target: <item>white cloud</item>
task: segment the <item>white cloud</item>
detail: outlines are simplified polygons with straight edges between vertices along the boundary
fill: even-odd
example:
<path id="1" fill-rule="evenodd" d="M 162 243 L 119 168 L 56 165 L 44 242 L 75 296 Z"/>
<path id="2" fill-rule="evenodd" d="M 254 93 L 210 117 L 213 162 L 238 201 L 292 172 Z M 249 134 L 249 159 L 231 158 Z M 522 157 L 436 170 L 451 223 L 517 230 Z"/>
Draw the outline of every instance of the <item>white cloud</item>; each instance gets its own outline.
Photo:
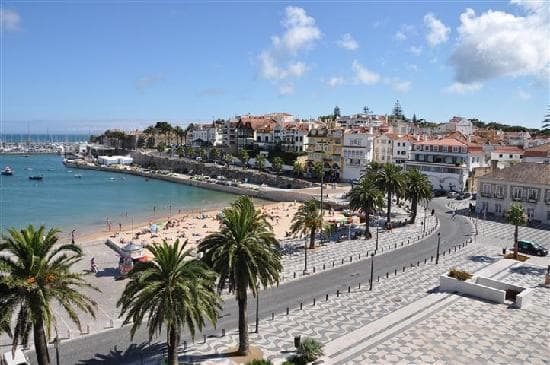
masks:
<path id="1" fill-rule="evenodd" d="M 159 73 L 155 74 L 147 75 L 135 81 L 135 88 L 139 91 L 144 91 L 144 90 L 153 86 L 159 82 L 164 80 L 165 79 L 163 75 Z"/>
<path id="2" fill-rule="evenodd" d="M 445 88 L 444 87 L 444 92 L 454 94 L 465 94 L 477 91 L 481 89 L 482 85 L 482 84 L 477 82 L 473 83 L 466 84 L 466 83 L 455 82 L 450 85 Z"/>
<path id="3" fill-rule="evenodd" d="M 385 78 L 384 80 L 384 84 L 386 84 L 390 86 L 394 91 L 401 92 L 407 92 L 411 89 L 412 82 L 407 80 L 402 80 L 396 77 L 392 77 L 394 78 Z"/>
<path id="4" fill-rule="evenodd" d="M 410 46 L 408 51 L 414 55 L 419 56 L 422 52 L 423 48 L 420 46 Z"/>
<path id="5" fill-rule="evenodd" d="M 294 93 L 294 84 L 292 83 L 288 83 L 279 86 L 279 95 L 283 96 L 290 95 Z"/>
<path id="6" fill-rule="evenodd" d="M 339 86 L 343 85 L 345 81 L 343 77 L 335 76 L 336 77 L 331 77 L 330 79 L 326 81 L 327 85 L 333 88 Z"/>
<path id="7" fill-rule="evenodd" d="M 355 59 L 352 64 L 352 69 L 355 75 L 355 78 L 357 82 L 367 85 L 374 85 L 380 81 L 380 75 L 374 72 L 369 70 L 363 66 Z"/>
<path id="8" fill-rule="evenodd" d="M 311 49 L 322 36 L 320 29 L 315 25 L 315 19 L 307 15 L 304 9 L 298 7 L 288 6 L 285 10 L 285 15 L 281 22 L 281 24 L 285 30 L 283 34 L 271 36 L 271 46 L 261 52 L 258 56 L 258 61 L 259 75 L 263 78 L 268 80 L 278 85 L 280 95 L 288 95 L 294 91 L 294 83 L 279 84 L 285 80 L 301 77 L 309 68 L 306 63 L 297 59 L 298 55 L 305 50 Z"/>
<path id="9" fill-rule="evenodd" d="M 400 30 L 395 33 L 394 35 L 394 39 L 399 41 L 403 41 L 409 38 L 410 35 L 416 34 L 416 30 L 414 26 L 406 24 L 402 24 L 404 25 L 401 25 Z"/>
<path id="10" fill-rule="evenodd" d="M 467 9 L 460 16 L 461 23 L 458 28 L 459 38 L 455 48 L 449 59 L 449 63 L 454 67 L 457 81 L 461 83 L 472 83 L 504 76 L 533 76 L 544 79 L 550 77 L 550 43 L 548 39 L 548 24 L 550 20 L 550 8 L 542 2 L 517 1 L 512 2 L 523 8 L 526 16 L 518 16 L 504 12 L 490 10 L 478 16 L 472 9 Z"/>
<path id="11" fill-rule="evenodd" d="M 3 31 L 7 31 L 7 32 L 20 30 L 21 18 L 19 14 L 16 11 L 8 9 L 0 9 L 0 27 Z"/>
<path id="12" fill-rule="evenodd" d="M 405 63 L 405 68 L 408 70 L 416 72 L 419 70 L 418 66 L 415 64 Z"/>
<path id="13" fill-rule="evenodd" d="M 359 45 L 357 41 L 352 37 L 350 33 L 345 33 L 347 34 L 343 34 L 341 38 L 337 41 L 338 46 L 348 50 L 355 50 L 359 48 Z"/>
<path id="14" fill-rule="evenodd" d="M 530 93 L 526 91 L 521 88 L 518 88 L 517 93 L 518 98 L 522 100 L 529 100 L 531 98 L 531 94 Z"/>
<path id="15" fill-rule="evenodd" d="M 430 46 L 434 47 L 440 44 L 445 43 L 448 39 L 451 29 L 444 24 L 431 13 L 429 13 L 424 16 L 424 25 L 428 28 L 428 32 L 426 38 Z"/>

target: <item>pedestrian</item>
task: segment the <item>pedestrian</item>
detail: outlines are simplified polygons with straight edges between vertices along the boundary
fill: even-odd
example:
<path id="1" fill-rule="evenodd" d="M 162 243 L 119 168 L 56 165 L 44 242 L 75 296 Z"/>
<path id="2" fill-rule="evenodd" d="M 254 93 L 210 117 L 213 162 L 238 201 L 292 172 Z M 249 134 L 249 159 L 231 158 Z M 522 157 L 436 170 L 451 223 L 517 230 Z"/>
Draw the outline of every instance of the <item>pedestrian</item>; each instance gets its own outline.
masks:
<path id="1" fill-rule="evenodd" d="M 435 209 L 432 209 L 431 214 L 431 216 L 433 216 L 435 212 Z"/>
<path id="2" fill-rule="evenodd" d="M 452 215 L 451 219 L 454 220 L 456 218 L 456 214 L 457 214 L 456 208 L 455 208 Z"/>
<path id="3" fill-rule="evenodd" d="M 75 234 L 76 230 L 74 228 L 71 232 L 71 243 L 74 244 L 75 244 Z"/>

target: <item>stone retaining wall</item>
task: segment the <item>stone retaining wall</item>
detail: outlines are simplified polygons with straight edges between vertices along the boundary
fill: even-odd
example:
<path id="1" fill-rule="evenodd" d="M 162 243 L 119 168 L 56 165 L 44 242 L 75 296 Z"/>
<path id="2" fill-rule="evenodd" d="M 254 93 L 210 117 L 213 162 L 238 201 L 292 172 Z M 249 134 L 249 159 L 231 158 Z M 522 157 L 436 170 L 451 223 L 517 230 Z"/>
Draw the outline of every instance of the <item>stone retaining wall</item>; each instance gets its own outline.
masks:
<path id="1" fill-rule="evenodd" d="M 143 153 L 139 151 L 134 151 L 132 155 L 134 162 L 145 168 L 160 170 L 170 170 L 180 173 L 186 173 L 190 171 L 194 174 L 212 176 L 222 175 L 228 179 L 242 181 L 246 178 L 250 183 L 258 185 L 264 184 L 270 186 L 285 189 L 299 189 L 313 186 L 312 183 L 304 180 L 260 172 L 255 170 L 237 168 L 235 167 L 226 167 L 211 163 L 206 163 L 184 158 L 172 158 L 155 156 Z"/>

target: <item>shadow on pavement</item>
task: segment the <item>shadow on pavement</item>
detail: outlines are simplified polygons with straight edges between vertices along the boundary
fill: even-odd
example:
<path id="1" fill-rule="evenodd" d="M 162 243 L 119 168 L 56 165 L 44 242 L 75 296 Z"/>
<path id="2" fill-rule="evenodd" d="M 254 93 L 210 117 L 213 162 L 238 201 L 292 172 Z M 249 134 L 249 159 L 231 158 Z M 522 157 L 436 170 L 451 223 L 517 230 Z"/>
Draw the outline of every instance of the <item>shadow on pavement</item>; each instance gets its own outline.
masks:
<path id="1" fill-rule="evenodd" d="M 527 265 L 524 265 L 519 267 L 514 267 L 510 269 L 511 272 L 523 275 L 543 275 L 548 271 L 544 268 L 540 267 L 536 267 Z"/>
<path id="2" fill-rule="evenodd" d="M 95 276 L 98 277 L 116 277 L 120 275 L 118 268 L 105 268 L 100 271 L 97 272 Z"/>
<path id="3" fill-rule="evenodd" d="M 149 357 L 151 356 L 165 353 L 166 349 L 166 344 L 156 343 L 150 345 L 146 342 L 138 345 L 134 344 L 124 351 L 117 350 L 116 347 L 107 354 L 96 354 L 94 358 L 86 360 L 82 360 L 76 364 L 78 365 L 111 365 L 129 363 L 141 363 Z"/>
<path id="4" fill-rule="evenodd" d="M 492 263 L 498 261 L 496 260 L 498 259 L 487 256 L 470 256 L 469 259 L 474 262 L 483 263 Z"/>

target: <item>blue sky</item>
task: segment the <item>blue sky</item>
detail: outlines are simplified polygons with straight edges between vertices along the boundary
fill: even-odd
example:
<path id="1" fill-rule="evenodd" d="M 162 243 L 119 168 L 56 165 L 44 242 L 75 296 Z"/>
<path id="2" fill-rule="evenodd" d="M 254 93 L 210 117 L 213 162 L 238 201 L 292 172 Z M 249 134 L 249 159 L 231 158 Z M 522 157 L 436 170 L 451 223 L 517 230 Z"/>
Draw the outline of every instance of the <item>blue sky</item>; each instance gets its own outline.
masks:
<path id="1" fill-rule="evenodd" d="M 359 113 L 364 105 L 377 113 L 389 113 L 395 100 L 399 99 L 407 116 L 416 115 L 431 121 L 444 121 L 455 115 L 539 127 L 549 103 L 550 37 L 548 3 L 517 1 L 513 2 L 372 2 L 366 3 L 326 2 L 230 2 L 116 2 L 47 2 L 3 2 L 1 15 L 2 101 L 1 117 L 5 131 L 26 131 L 29 120 L 32 131 L 86 132 L 109 127 L 131 128 L 147 125 L 150 121 L 167 120 L 179 123 L 230 117 L 236 114 L 285 111 L 304 118 L 330 113 L 337 104 L 344 114 Z"/>

